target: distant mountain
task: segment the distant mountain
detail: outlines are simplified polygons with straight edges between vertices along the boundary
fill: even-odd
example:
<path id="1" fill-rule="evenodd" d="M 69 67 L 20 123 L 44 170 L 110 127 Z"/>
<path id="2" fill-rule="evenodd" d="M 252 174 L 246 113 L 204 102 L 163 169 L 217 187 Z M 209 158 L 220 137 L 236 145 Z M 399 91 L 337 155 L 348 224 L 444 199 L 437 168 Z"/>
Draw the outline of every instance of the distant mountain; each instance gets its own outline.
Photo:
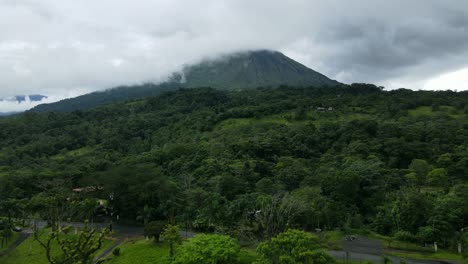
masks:
<path id="1" fill-rule="evenodd" d="M 179 88 L 211 87 L 221 89 L 244 89 L 260 87 L 276 87 L 281 85 L 302 86 L 330 86 L 341 84 L 299 63 L 277 51 L 260 50 L 258 51 L 241 52 L 223 56 L 217 59 L 206 60 L 198 64 L 185 67 L 181 73 L 174 73 L 168 82 L 160 84 L 147 84 L 131 86 L 123 86 L 100 92 L 95 92 L 49 104 L 43 104 L 35 107 L 30 111 L 41 112 L 61 112 L 92 108 L 104 104 L 157 95 L 162 92 Z"/>
<path id="2" fill-rule="evenodd" d="M 182 74 L 177 75 L 176 80 L 183 83 L 185 87 L 198 87 L 207 86 L 222 89 L 233 89 L 254 88 L 264 86 L 270 86 L 274 87 L 282 85 L 301 86 L 326 86 L 337 85 L 339 83 L 305 66 L 277 51 L 261 50 L 257 51 L 238 53 L 224 56 L 218 59 L 214 60 L 205 61 L 199 64 L 191 66 L 185 68 Z"/>

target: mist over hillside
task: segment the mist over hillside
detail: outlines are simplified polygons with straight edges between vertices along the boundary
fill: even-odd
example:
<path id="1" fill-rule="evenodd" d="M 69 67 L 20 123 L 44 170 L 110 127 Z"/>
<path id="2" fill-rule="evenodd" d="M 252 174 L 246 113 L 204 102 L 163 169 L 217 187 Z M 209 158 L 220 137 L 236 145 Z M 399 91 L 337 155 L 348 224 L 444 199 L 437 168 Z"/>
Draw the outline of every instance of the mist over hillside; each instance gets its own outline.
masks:
<path id="1" fill-rule="evenodd" d="M 109 103 L 152 96 L 171 90 L 179 88 L 211 87 L 219 89 L 249 89 L 259 87 L 277 87 L 281 85 L 300 86 L 304 87 L 311 86 L 332 86 L 341 84 L 291 59 L 278 51 L 260 50 L 228 54 L 215 59 L 205 60 L 199 64 L 187 66 L 179 73 L 174 73 L 168 82 L 157 84 L 150 83 L 138 85 L 124 86 L 83 95 L 53 103 L 36 106 L 30 111 L 37 112 L 60 112 L 91 108 Z"/>

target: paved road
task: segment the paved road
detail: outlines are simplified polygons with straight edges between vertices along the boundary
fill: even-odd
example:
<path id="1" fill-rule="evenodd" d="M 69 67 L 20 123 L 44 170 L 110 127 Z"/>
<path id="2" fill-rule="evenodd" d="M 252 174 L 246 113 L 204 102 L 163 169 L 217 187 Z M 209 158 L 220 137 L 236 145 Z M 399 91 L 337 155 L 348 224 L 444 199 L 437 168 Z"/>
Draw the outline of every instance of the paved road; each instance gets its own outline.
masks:
<path id="1" fill-rule="evenodd" d="M 344 260 L 355 261 L 359 262 L 370 261 L 373 263 L 383 263 L 382 255 L 376 255 L 363 253 L 353 252 L 348 252 L 348 258 L 346 251 L 328 251 L 328 253 L 338 260 Z M 404 259 L 407 264 L 456 264 L 452 262 L 435 261 L 429 260 L 422 260 Z M 402 258 L 391 256 L 389 256 L 393 263 L 399 263 Z"/>
<path id="2" fill-rule="evenodd" d="M 357 239 L 352 241 L 346 240 L 343 241 L 343 251 L 329 251 L 330 254 L 337 259 L 343 260 L 347 259 L 353 261 L 370 261 L 373 263 L 383 263 L 382 256 L 385 255 L 382 243 L 378 240 L 372 239 L 365 237 L 357 237 Z M 430 260 L 421 260 L 405 259 L 406 263 L 411 264 L 457 264 L 453 262 L 436 261 Z M 391 256 L 389 256 L 393 263 L 399 263 L 402 258 Z"/>

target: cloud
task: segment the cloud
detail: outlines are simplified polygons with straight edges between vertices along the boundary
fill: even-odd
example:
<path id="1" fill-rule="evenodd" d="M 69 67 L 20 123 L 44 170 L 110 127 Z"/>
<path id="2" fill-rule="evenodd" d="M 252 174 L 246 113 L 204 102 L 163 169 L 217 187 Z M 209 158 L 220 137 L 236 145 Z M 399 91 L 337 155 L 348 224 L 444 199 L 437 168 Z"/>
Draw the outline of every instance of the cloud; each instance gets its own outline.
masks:
<path id="1" fill-rule="evenodd" d="M 460 70 L 446 74 L 441 75 L 431 79 L 424 85 L 424 89 L 429 90 L 443 90 L 447 89 L 454 90 L 468 90 L 468 68 Z"/>
<path id="2" fill-rule="evenodd" d="M 85 90 L 73 89 L 66 92 L 63 91 L 61 95 L 54 95 L 42 98 L 41 100 L 32 100 L 28 95 L 23 98 L 25 99 L 20 101 L 13 97 L 7 97 L 0 100 L 0 115 L 3 113 L 8 113 L 21 112 L 32 108 L 40 104 L 43 104 L 55 102 L 64 99 L 78 96 L 79 95 L 90 92 Z"/>
<path id="3" fill-rule="evenodd" d="M 371 82 L 395 88 L 402 86 L 415 89 L 423 88 L 426 81 L 436 76 L 468 67 L 468 2 L 464 0 L 443 1 L 439 0 L 388 1 L 380 0 L 332 0 L 328 1 L 308 0 L 277 1 L 273 0 L 209 0 L 201 2 L 186 0 L 165 1 L 161 0 L 102 0 L 98 1 L 86 0 L 75 1 L 65 0 L 0 0 L 0 98 L 20 94 L 40 93 L 59 98 L 85 91 L 105 89 L 113 86 L 151 81 L 157 82 L 165 80 L 169 74 L 180 69 L 182 65 L 196 62 L 205 57 L 214 57 L 220 54 L 249 49 L 276 49 L 318 71 L 344 82 Z"/>

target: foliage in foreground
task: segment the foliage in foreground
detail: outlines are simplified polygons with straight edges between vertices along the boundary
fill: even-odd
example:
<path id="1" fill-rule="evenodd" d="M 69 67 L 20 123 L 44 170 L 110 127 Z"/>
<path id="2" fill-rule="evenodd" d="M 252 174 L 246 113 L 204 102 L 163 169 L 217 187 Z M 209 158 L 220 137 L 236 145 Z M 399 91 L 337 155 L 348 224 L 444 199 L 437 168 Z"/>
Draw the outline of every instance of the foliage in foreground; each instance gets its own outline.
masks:
<path id="1" fill-rule="evenodd" d="M 188 242 L 180 247 L 172 263 L 175 264 L 196 264 L 200 263 L 213 264 L 232 264 L 239 263 L 240 253 L 241 248 L 240 247 L 236 240 L 228 236 L 212 234 L 213 235 L 201 234 L 193 238 Z"/>
<path id="2" fill-rule="evenodd" d="M 278 89 L 262 88 L 246 91 L 222 91 L 206 88 L 175 91 L 157 97 L 104 106 L 93 110 L 68 113 L 28 113 L 0 120 L 0 215 L 17 219 L 32 216 L 47 220 L 52 226 L 69 218 L 74 222 L 95 217 L 95 199 L 106 199 L 113 193 L 112 209 L 120 219 L 148 223 L 153 221 L 178 222 L 188 229 L 225 232 L 246 240 L 257 241 L 267 239 L 289 228 L 312 230 L 316 228 L 327 230 L 342 227 L 347 229 L 369 227 L 381 234 L 398 237 L 414 243 L 432 243 L 436 240 L 441 248 L 454 250 L 461 239 L 462 228 L 468 226 L 468 93 L 397 90 L 385 91 L 371 85 L 356 84 L 349 86 L 313 88 L 282 87 Z M 91 202 L 81 201 L 83 195 L 71 194 L 71 189 L 91 186 L 103 187 L 98 191 L 89 194 Z"/>
<path id="3" fill-rule="evenodd" d="M 47 260 L 51 264 L 88 264 L 93 262 L 94 254 L 102 247 L 104 238 L 108 232 L 106 228 L 100 230 L 86 226 L 76 235 L 71 235 L 72 228 L 68 226 L 59 231 L 52 231 L 49 233 L 44 241 L 40 238 L 39 231 L 34 232 L 34 239 L 44 248 Z M 62 251 L 57 255 L 53 254 L 54 248 L 55 242 L 59 249 Z"/>
<path id="4" fill-rule="evenodd" d="M 269 241 L 263 242 L 258 245 L 257 250 L 258 254 L 262 257 L 258 264 L 291 264 L 295 263 L 312 264 L 318 264 L 335 263 L 335 259 L 320 249 L 322 247 L 317 236 L 298 230 L 290 229 L 285 232 L 281 233 Z"/>

